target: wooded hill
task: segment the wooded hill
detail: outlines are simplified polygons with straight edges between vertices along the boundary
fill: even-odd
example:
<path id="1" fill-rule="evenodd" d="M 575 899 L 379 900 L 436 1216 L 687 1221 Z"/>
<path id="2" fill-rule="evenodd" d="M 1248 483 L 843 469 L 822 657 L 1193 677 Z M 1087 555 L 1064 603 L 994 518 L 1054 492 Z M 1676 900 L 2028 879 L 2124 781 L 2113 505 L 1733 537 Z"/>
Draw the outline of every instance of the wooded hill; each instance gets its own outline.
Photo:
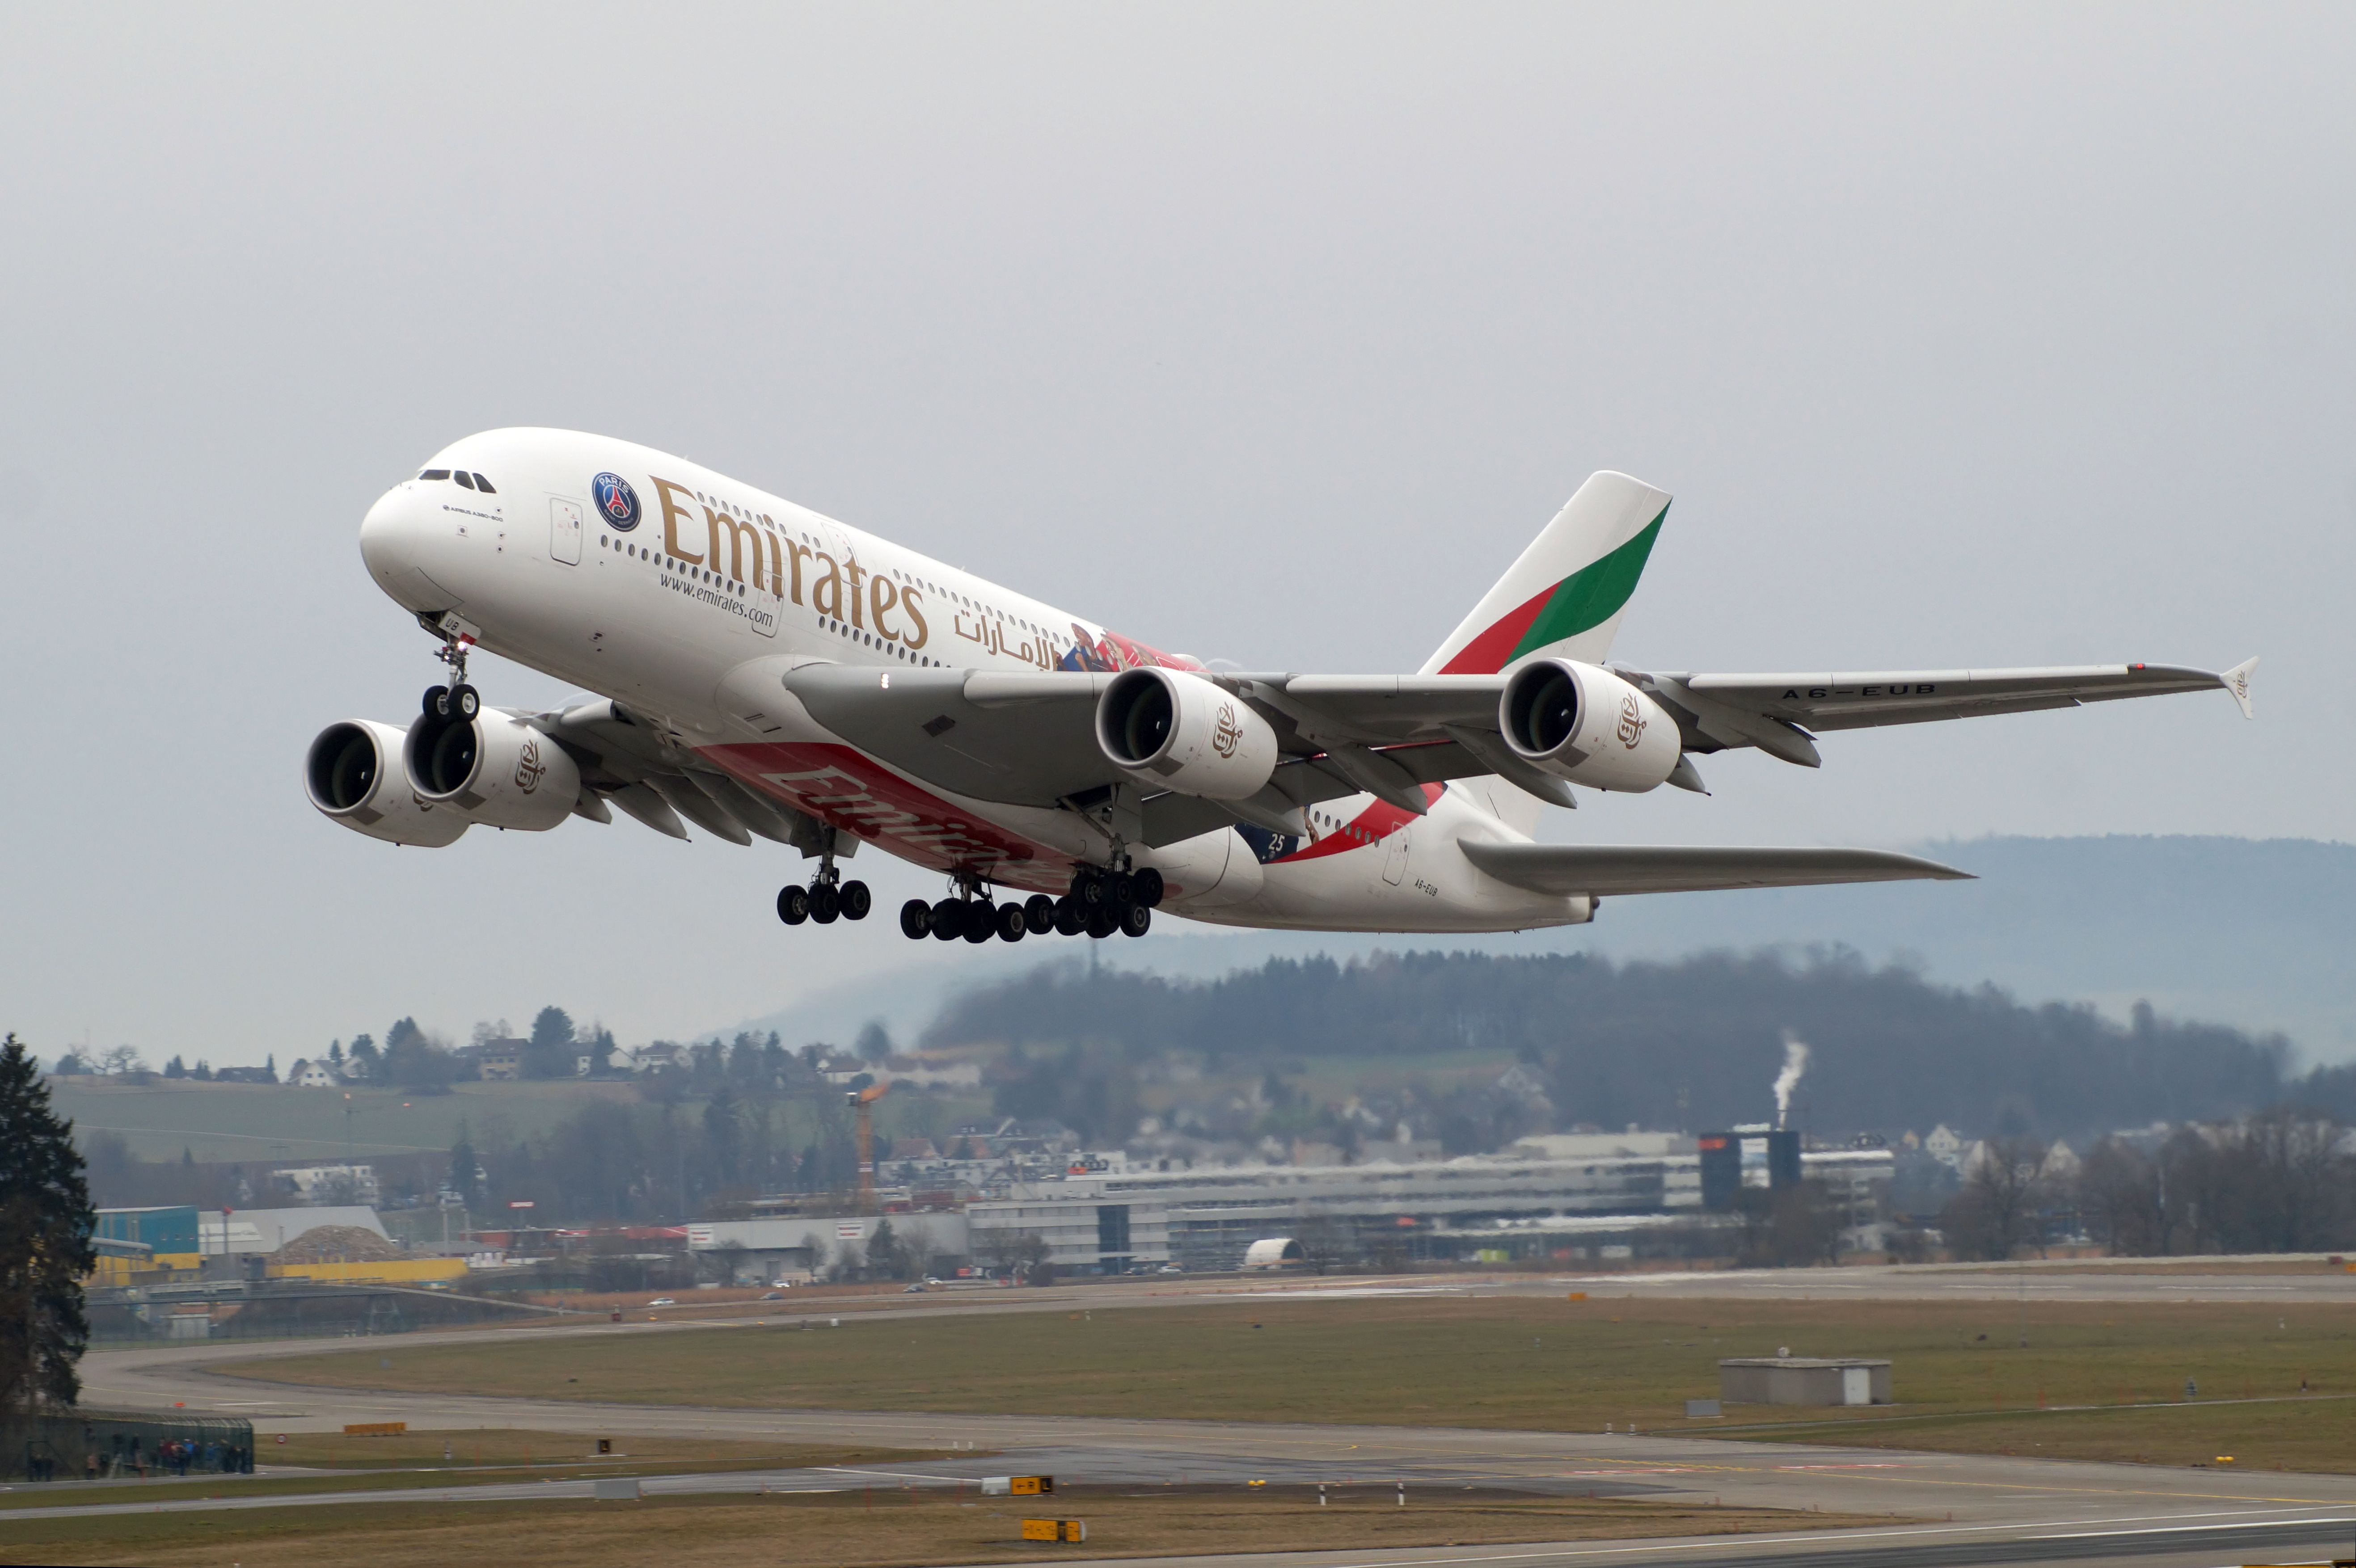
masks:
<path id="1" fill-rule="evenodd" d="M 1787 1033 L 1812 1053 L 1794 1104 L 1794 1124 L 1823 1133 L 1926 1131 L 1941 1122 L 1972 1133 L 2075 1136 L 2155 1122 L 2221 1119 L 2307 1094 L 2336 1109 L 2352 1089 L 2344 1070 L 2294 1081 L 2287 1041 L 2214 1024 L 2168 1019 L 2139 1005 L 2123 1026 L 2083 1006 L 2023 1005 L 1997 988 L 1938 986 L 1908 966 L 1872 967 L 1850 953 L 1817 954 L 1804 960 L 1710 953 L 1673 962 L 1616 962 L 1583 955 L 1512 957 L 1471 954 L 1381 955 L 1357 962 L 1277 960 L 1206 982 L 1058 965 L 954 999 L 926 1034 L 926 1045 L 1006 1045 L 1036 1068 L 1023 1075 L 1022 1111 L 1084 1125 L 1102 1119 L 1092 1103 L 1122 1066 L 1183 1052 L 1214 1071 L 1282 1073 L 1303 1059 L 1440 1057 L 1477 1051 L 1541 1074 L 1556 1125 L 1703 1129 L 1770 1118 Z"/>

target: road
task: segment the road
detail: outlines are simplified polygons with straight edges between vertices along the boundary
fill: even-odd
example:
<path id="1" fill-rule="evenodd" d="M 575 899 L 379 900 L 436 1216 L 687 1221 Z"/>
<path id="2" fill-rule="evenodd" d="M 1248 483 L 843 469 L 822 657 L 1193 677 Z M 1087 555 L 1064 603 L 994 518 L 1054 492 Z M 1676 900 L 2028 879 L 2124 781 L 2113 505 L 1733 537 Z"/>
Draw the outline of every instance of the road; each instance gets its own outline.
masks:
<path id="1" fill-rule="evenodd" d="M 1780 1536 L 1185 1560 L 1189 1568 L 1408 1568 L 1757 1563 L 1919 1568 L 1981 1563 L 2185 1563 L 2316 1561 L 2356 1549 L 2356 1477 L 2200 1470 L 1620 1435 L 776 1409 L 730 1410 L 310 1389 L 223 1377 L 210 1369 L 223 1360 L 314 1353 L 317 1340 L 101 1351 L 85 1359 L 86 1398 L 93 1406 L 173 1407 L 250 1415 L 262 1431 L 334 1430 L 349 1422 L 405 1420 L 413 1429 L 507 1427 L 624 1437 L 639 1435 L 992 1451 L 992 1456 L 913 1463 L 886 1472 L 787 1471 L 649 1478 L 648 1492 L 970 1483 L 983 1474 L 1044 1472 L 1086 1485 L 1405 1483 L 1409 1496 L 1474 1484 L 1551 1493 L 1581 1491 L 1887 1517 L 1886 1526 Z M 401 1344 L 484 1342 L 524 1332 L 589 1337 L 666 1334 L 704 1324 L 598 1321 L 535 1329 L 477 1329 L 402 1336 Z M 884 1312 L 1066 1307 L 1082 1293 L 1098 1305 L 1119 1304 L 1119 1288 L 892 1304 Z M 313 1494 L 301 1499 L 237 1499 L 109 1506 L 180 1509 L 317 1504 L 336 1498 Z M 470 1498 L 583 1496 L 586 1482 L 466 1489 Z M 371 1502 L 430 1501 L 445 1492 L 362 1493 Z M 2180 1291 L 2188 1276 L 2120 1275 L 2108 1282 L 2164 1280 Z M 1866 1288 L 1925 1288 L 1912 1278 Z M 1820 1291 L 1832 1271 L 1807 1271 Z M 2214 1289 L 2249 1282 L 2218 1275 Z"/>

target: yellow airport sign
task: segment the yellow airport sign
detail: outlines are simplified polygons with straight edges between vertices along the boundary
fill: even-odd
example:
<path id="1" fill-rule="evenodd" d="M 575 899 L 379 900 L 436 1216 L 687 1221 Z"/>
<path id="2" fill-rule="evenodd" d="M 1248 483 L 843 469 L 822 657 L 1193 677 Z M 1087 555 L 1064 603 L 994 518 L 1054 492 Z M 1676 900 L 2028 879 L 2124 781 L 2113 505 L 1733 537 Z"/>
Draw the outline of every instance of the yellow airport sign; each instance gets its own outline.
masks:
<path id="1" fill-rule="evenodd" d="M 1087 1537 L 1085 1521 L 1025 1518 L 1022 1521 L 1022 1539 L 1025 1541 L 1084 1542 Z"/>
<path id="2" fill-rule="evenodd" d="M 1022 1496 L 1047 1495 L 1054 1493 L 1054 1477 L 1050 1476 L 1036 1476 L 1029 1477 L 1018 1476 L 1010 1477 L 1010 1495 Z"/>

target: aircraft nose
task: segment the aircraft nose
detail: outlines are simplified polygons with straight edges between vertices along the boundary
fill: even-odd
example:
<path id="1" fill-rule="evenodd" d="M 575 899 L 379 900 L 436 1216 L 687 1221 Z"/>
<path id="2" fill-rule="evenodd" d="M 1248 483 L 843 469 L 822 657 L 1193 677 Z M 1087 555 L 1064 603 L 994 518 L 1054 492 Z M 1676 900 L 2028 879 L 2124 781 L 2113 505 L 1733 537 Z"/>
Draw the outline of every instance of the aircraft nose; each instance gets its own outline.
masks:
<path id="1" fill-rule="evenodd" d="M 418 534 L 415 513 L 402 486 L 396 486 L 374 502 L 361 522 L 359 548 L 368 569 L 383 581 L 415 566 L 414 550 Z"/>
<path id="2" fill-rule="evenodd" d="M 402 606 L 420 613 L 454 608 L 461 599 L 427 571 L 431 567 L 445 581 L 452 577 L 445 531 L 437 527 L 436 508 L 412 485 L 400 485 L 381 496 L 362 519 L 359 542 L 364 563 L 380 588 Z"/>

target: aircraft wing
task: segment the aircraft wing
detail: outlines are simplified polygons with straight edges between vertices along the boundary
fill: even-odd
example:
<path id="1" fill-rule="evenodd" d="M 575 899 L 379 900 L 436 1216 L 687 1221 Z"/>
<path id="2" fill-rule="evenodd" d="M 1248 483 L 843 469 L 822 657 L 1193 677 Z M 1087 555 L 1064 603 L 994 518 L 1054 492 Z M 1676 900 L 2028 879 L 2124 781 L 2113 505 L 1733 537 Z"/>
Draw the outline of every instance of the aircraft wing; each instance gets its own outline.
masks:
<path id="1" fill-rule="evenodd" d="M 817 721 L 869 754 L 944 790 L 978 800 L 1040 806 L 1099 805 L 1133 779 L 1103 755 L 1094 734 L 1095 705 L 1112 676 L 1106 673 L 877 669 L 811 663 L 786 671 L 778 677 Z M 1418 815 L 1429 808 L 1423 784 L 1498 772 L 1494 758 L 1458 744 L 1444 730 L 1457 718 L 1469 716 L 1494 734 L 1501 677 L 1316 677 L 1214 674 L 1206 676 L 1250 703 L 1276 729 L 1281 758 L 1268 786 L 1249 802 L 1220 803 L 1164 791 L 1142 797 L 1138 837 L 1151 846 L 1172 843 L 1241 820 L 1298 833 L 1302 807 L 1368 791 Z M 1336 688 L 1345 719 L 1286 699 L 1288 684 Z"/>
<path id="2" fill-rule="evenodd" d="M 2139 664 L 1977 670 L 1651 675 L 1638 680 L 1679 714 L 1687 751 L 1707 752 L 1749 744 L 1811 767 L 1819 761 L 1807 737 L 1814 732 L 2081 706 L 2085 703 L 2221 688 L 2230 692 L 2248 718 L 2254 658 L 2222 673 L 2184 667 Z"/>
<path id="3" fill-rule="evenodd" d="M 1601 896 L 1915 880 L 1972 880 L 1970 874 L 1930 860 L 1893 852 L 1854 848 L 1571 845 L 1492 842 L 1468 839 L 1460 843 L 1464 854 L 1483 872 L 1513 886 L 1545 894 Z"/>

